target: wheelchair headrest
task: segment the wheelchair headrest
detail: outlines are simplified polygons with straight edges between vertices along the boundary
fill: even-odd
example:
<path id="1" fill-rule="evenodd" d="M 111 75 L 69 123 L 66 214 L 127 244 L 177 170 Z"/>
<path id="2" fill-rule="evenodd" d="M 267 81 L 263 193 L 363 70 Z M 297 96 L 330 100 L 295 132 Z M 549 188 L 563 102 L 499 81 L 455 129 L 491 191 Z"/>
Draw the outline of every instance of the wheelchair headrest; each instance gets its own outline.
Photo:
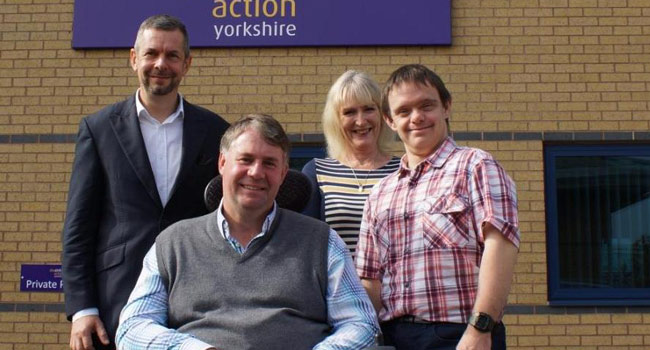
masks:
<path id="1" fill-rule="evenodd" d="M 290 168 L 285 178 L 279 189 L 278 193 L 275 199 L 279 207 L 297 212 L 302 212 L 310 199 L 311 189 L 311 184 L 306 175 L 299 171 Z M 216 210 L 223 196 L 222 187 L 222 175 L 218 175 L 207 184 L 204 193 L 204 202 L 209 212 Z"/>

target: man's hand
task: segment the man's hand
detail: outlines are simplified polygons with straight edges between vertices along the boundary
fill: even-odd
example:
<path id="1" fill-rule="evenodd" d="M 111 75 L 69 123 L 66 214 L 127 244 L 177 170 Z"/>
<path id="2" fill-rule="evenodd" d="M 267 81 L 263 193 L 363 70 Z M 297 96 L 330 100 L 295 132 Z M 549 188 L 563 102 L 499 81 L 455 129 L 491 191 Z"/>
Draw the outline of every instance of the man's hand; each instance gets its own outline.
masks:
<path id="1" fill-rule="evenodd" d="M 109 338 L 102 322 L 97 315 L 87 315 L 76 320 L 72 323 L 70 339 L 70 350 L 93 350 L 92 334 L 95 333 L 103 344 L 107 345 L 110 343 Z"/>
<path id="2" fill-rule="evenodd" d="M 482 333 L 477 330 L 469 324 L 456 348 L 458 350 L 491 350 L 491 333 Z"/>

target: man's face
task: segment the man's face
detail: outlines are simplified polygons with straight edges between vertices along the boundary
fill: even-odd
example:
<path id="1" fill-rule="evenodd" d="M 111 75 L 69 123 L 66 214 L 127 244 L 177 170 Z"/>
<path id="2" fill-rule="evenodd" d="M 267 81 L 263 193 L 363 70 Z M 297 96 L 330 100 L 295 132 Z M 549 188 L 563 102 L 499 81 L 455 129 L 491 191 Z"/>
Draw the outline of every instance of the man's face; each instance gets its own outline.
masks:
<path id="1" fill-rule="evenodd" d="M 446 121 L 449 118 L 451 103 L 446 106 L 443 105 L 437 89 L 431 86 L 407 82 L 393 88 L 388 96 L 391 117 L 386 117 L 387 124 L 397 133 L 404 144 L 409 162 L 409 167 L 412 167 L 433 153 L 447 136 L 448 132 Z"/>
<path id="2" fill-rule="evenodd" d="M 181 81 L 188 70 L 191 62 L 191 57 L 185 57 L 183 42 L 183 35 L 179 30 L 167 31 L 155 29 L 146 29 L 142 34 L 136 48 L 131 49 L 130 55 L 130 59 L 133 70 L 137 73 L 140 84 L 141 91 L 151 96 L 161 96 L 171 94 L 176 95 Z"/>
<path id="3" fill-rule="evenodd" d="M 288 170 L 284 153 L 280 147 L 268 144 L 257 131 L 250 129 L 244 132 L 233 141 L 228 151 L 219 155 L 219 171 L 222 175 L 224 212 L 228 215 L 253 218 L 266 213 L 270 210 L 279 188 Z"/>

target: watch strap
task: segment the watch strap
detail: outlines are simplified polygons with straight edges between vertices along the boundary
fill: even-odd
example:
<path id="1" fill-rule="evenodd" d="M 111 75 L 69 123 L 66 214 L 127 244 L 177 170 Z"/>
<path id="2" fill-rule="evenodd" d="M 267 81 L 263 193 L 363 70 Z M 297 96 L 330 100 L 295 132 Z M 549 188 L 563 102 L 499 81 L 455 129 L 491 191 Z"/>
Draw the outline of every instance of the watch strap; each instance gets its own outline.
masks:
<path id="1" fill-rule="evenodd" d="M 469 324 L 471 325 L 480 332 L 485 333 L 491 332 L 495 328 L 496 323 L 489 314 L 481 312 L 478 312 L 471 314 L 469 320 Z"/>

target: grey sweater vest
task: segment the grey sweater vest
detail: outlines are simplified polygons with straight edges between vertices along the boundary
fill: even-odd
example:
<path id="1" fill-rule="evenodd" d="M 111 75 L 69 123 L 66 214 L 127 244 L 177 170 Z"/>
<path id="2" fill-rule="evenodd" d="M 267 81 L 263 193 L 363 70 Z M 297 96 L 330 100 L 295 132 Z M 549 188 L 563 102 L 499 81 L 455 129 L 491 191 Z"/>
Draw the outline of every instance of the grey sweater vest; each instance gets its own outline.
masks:
<path id="1" fill-rule="evenodd" d="M 328 280 L 327 263 L 329 227 L 324 223 L 290 211 L 279 209 L 268 233 L 262 238 L 252 243 L 243 255 L 236 253 L 219 231 L 216 212 L 197 218 L 178 222 L 159 235 L 156 241 L 156 250 L 159 270 L 166 284 L 169 297 L 168 327 L 190 334 L 220 349 L 236 350 L 253 349 L 310 349 L 332 332 L 328 323 L 326 296 Z"/>

